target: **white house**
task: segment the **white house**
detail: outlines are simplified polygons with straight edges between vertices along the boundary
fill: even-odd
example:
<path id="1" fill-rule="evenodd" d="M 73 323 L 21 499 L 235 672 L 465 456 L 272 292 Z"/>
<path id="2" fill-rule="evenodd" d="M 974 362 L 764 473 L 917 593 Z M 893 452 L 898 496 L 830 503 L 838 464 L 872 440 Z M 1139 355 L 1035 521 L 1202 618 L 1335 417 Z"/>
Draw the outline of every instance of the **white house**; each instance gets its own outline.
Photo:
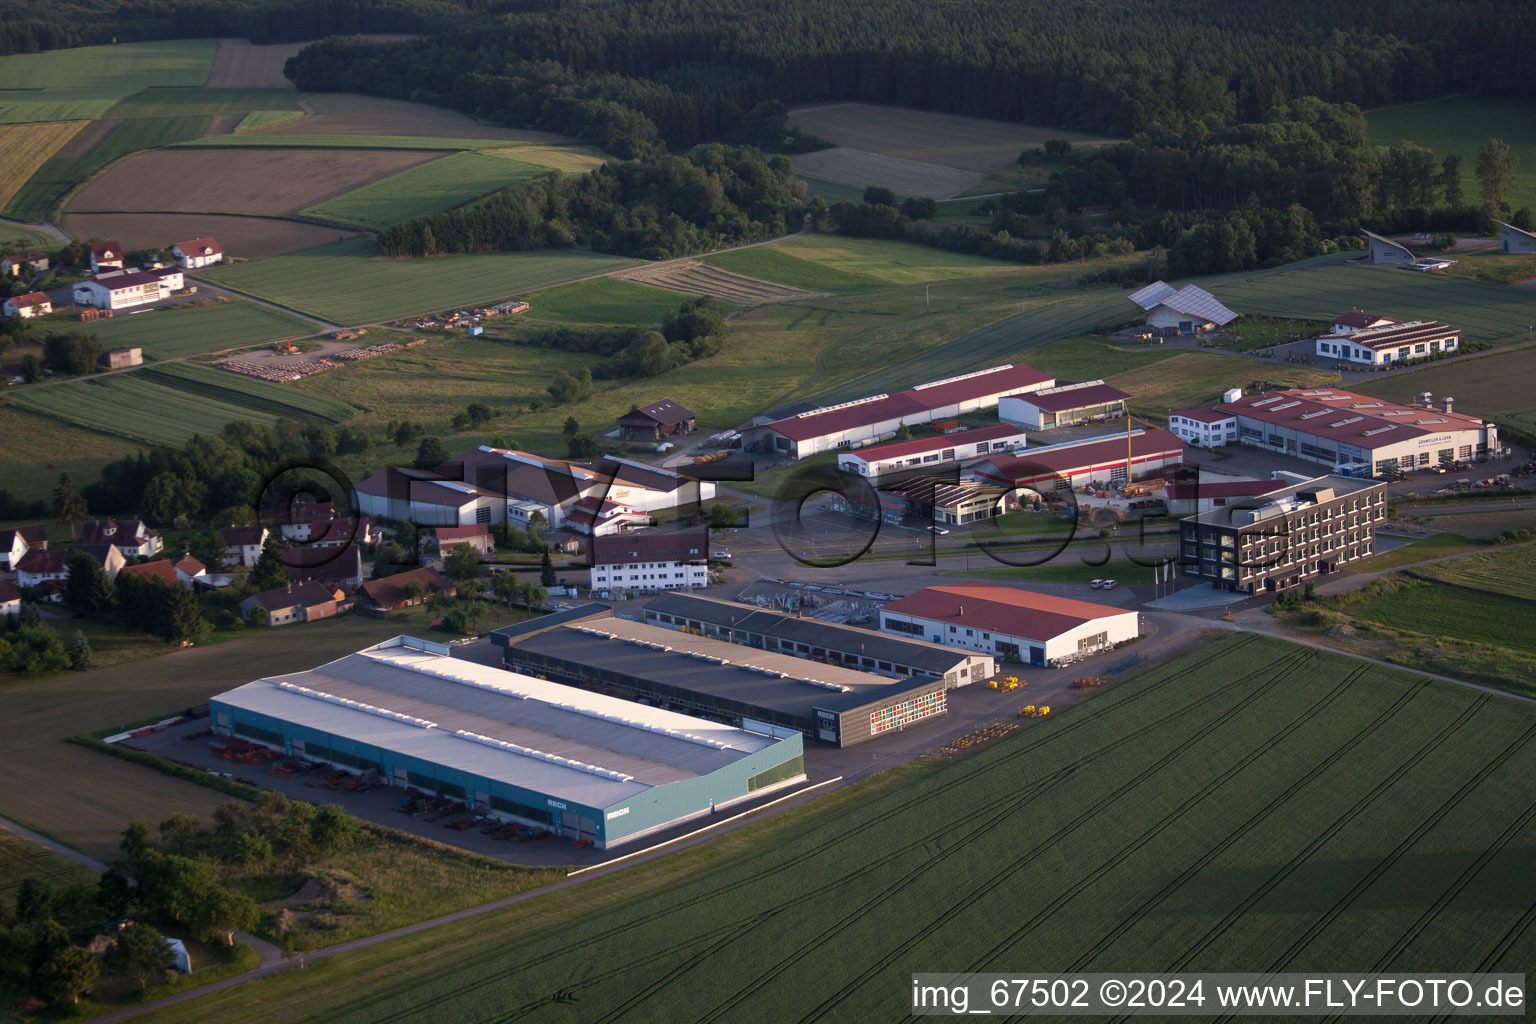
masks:
<path id="1" fill-rule="evenodd" d="M 130 271 L 99 274 L 94 280 L 83 281 L 74 285 L 73 298 L 76 305 L 96 307 L 115 310 L 159 301 L 184 287 L 184 278 L 179 270 L 161 271 Z"/>
<path id="2" fill-rule="evenodd" d="M 992 654 L 1000 660 L 1055 667 L 1133 639 L 1140 634 L 1137 611 L 1058 597 L 1005 586 L 970 584 L 929 587 L 884 606 L 880 614 L 882 632 Z"/>
<path id="3" fill-rule="evenodd" d="M 224 259 L 224 251 L 215 238 L 210 237 L 177 243 L 170 248 L 178 266 L 184 269 L 196 269 L 216 264 Z"/>
<path id="4" fill-rule="evenodd" d="M 0 531 L 0 569 L 13 570 L 24 555 L 30 550 L 40 550 L 48 548 L 47 529 L 44 524 L 30 524 Z"/>
<path id="5" fill-rule="evenodd" d="M 49 259 L 45 251 L 40 250 L 26 252 L 0 257 L 0 275 L 16 277 L 22 276 L 23 272 L 29 268 L 31 273 L 39 273 L 47 271 L 50 266 Z"/>
<path id="6" fill-rule="evenodd" d="M 11 317 L 28 318 L 46 315 L 52 312 L 51 300 L 47 294 L 39 291 L 12 297 L 6 300 L 3 307 L 4 315 Z"/>
<path id="7" fill-rule="evenodd" d="M 106 271 L 123 269 L 123 252 L 121 244 L 115 240 L 92 243 L 88 244 L 90 268 L 95 275 Z"/>
<path id="8" fill-rule="evenodd" d="M 174 563 L 173 568 L 177 579 L 181 584 L 189 586 L 200 581 L 207 581 L 208 577 L 205 565 L 199 560 L 184 552 L 183 557 Z"/>
<path id="9" fill-rule="evenodd" d="M 20 615 L 20 596 L 15 584 L 9 581 L 0 580 L 0 616 L 11 615 Z"/>
<path id="10" fill-rule="evenodd" d="M 1355 331 L 1392 325 L 1399 322 L 1393 319 L 1356 310 L 1344 313 L 1335 318 L 1330 324 L 1329 333 L 1336 334 L 1348 334 Z"/>
<path id="11" fill-rule="evenodd" d="M 1495 221 L 1501 226 L 1501 252 L 1508 254 L 1536 254 L 1536 232 L 1529 231 L 1501 221 Z"/>
<path id="12" fill-rule="evenodd" d="M 110 544 L 118 548 L 125 557 L 149 558 L 162 553 L 164 545 L 163 539 L 157 531 L 144 525 L 139 519 L 88 521 L 81 525 L 79 544 Z"/>
<path id="13" fill-rule="evenodd" d="M 1193 284 L 1177 289 L 1163 281 L 1159 280 L 1132 293 L 1128 299 L 1144 311 L 1146 324 L 1165 332 L 1172 331 L 1186 335 L 1212 330 L 1218 326 L 1223 326 L 1237 318 L 1238 314 L 1226 307 L 1208 292 Z"/>
<path id="14" fill-rule="evenodd" d="M 1370 366 L 1384 366 L 1394 362 L 1424 358 L 1439 353 L 1456 351 L 1459 347 L 1460 331 L 1435 321 L 1411 321 L 1367 328 L 1347 333 L 1329 333 L 1315 339 L 1317 354 L 1325 358 L 1364 364 Z"/>
<path id="15" fill-rule="evenodd" d="M 1403 245 L 1377 234 L 1362 229 L 1367 241 L 1368 261 L 1374 265 L 1388 265 L 1401 266 L 1413 264 L 1415 258 L 1412 252 Z"/>
<path id="16" fill-rule="evenodd" d="M 1170 411 L 1168 427 L 1169 431 L 1189 445 L 1204 448 L 1213 448 L 1237 442 L 1237 421 L 1234 415 L 1207 408 L 1191 408 Z M 1242 397 L 1240 389 L 1235 397 Z"/>
<path id="17" fill-rule="evenodd" d="M 591 544 L 592 561 L 591 586 L 593 590 L 626 589 L 649 591 L 701 588 L 709 584 L 707 531 L 698 530 L 684 532 L 638 531 L 595 537 Z"/>
<path id="18" fill-rule="evenodd" d="M 580 500 L 566 516 L 565 527 L 573 533 L 600 536 L 608 536 L 651 524 L 651 517 L 624 504 L 601 499 L 594 495 Z"/>
<path id="19" fill-rule="evenodd" d="M 255 564 L 269 535 L 267 528 L 263 526 L 241 526 L 220 529 L 220 536 L 225 545 L 224 561 L 227 565 L 250 566 Z"/>

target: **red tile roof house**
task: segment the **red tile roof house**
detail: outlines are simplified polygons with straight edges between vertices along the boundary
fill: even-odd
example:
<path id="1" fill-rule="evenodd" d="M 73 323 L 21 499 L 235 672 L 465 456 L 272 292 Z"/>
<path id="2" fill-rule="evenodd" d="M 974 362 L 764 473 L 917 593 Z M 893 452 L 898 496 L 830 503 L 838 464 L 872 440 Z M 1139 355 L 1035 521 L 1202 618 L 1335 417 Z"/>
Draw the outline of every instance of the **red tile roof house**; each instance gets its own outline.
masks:
<path id="1" fill-rule="evenodd" d="M 221 261 L 224 257 L 224 251 L 216 239 L 210 237 L 175 243 L 171 248 L 171 252 L 178 265 L 184 269 L 196 269 L 212 265 Z"/>
<path id="2" fill-rule="evenodd" d="M 439 545 L 440 554 L 446 555 L 453 547 L 465 544 L 472 546 L 483 556 L 490 557 L 494 552 L 495 545 L 488 526 L 484 524 L 461 526 L 441 526 L 436 528 L 434 532 Z"/>
<path id="3" fill-rule="evenodd" d="M 313 581 L 350 592 L 359 589 L 364 579 L 361 552 L 357 546 L 341 548 L 311 547 L 289 548 L 283 551 L 282 558 L 292 582 Z"/>
<path id="4" fill-rule="evenodd" d="M 0 569 L 12 570 L 23 556 L 30 550 L 43 550 L 48 547 L 47 528 L 42 524 L 31 524 L 0 531 Z"/>
<path id="5" fill-rule="evenodd" d="M 89 259 L 92 272 L 97 273 L 108 269 L 119 270 L 123 269 L 123 250 L 120 243 L 114 240 L 93 243 L 89 243 Z"/>
<path id="6" fill-rule="evenodd" d="M 416 603 L 435 593 L 455 594 L 455 583 L 431 567 L 423 567 L 363 583 L 359 593 L 360 602 L 365 609 L 376 613 L 401 609 Z M 406 596 L 405 587 L 412 582 L 420 582 L 425 589 L 423 597 L 414 601 Z"/>
<path id="7" fill-rule="evenodd" d="M 119 548 L 125 557 L 148 558 L 163 552 L 163 540 L 158 532 L 146 526 L 138 519 L 114 520 L 87 521 L 81 526 L 79 542 L 83 544 L 111 544 Z"/>
<path id="8" fill-rule="evenodd" d="M 264 544 L 270 533 L 264 526 L 241 526 L 235 527 L 221 528 L 219 532 L 225 546 L 224 560 L 226 564 L 236 566 L 253 566 L 259 558 Z"/>
<path id="9" fill-rule="evenodd" d="M 184 553 L 183 557 L 175 562 L 174 569 L 177 578 L 183 585 L 190 585 L 197 581 L 207 580 L 207 566 L 196 558 Z"/>
<path id="10" fill-rule="evenodd" d="M 20 611 L 20 596 L 16 585 L 9 581 L 0 580 L 0 615 L 18 615 Z"/>
<path id="11" fill-rule="evenodd" d="M 17 563 L 18 583 L 21 587 L 42 586 L 50 582 L 62 582 L 68 578 L 68 559 L 76 551 L 85 551 L 100 563 L 110 579 L 115 579 L 125 562 L 123 555 L 114 545 L 97 545 L 74 544 L 67 548 L 46 550 L 36 549 L 30 551 Z"/>
<path id="12" fill-rule="evenodd" d="M 4 315 L 25 319 L 49 314 L 53 311 L 50 297 L 46 293 L 38 291 L 16 296 L 5 300 L 3 307 Z"/>
<path id="13" fill-rule="evenodd" d="M 244 599 L 239 605 L 243 617 L 250 619 L 252 613 L 258 606 L 267 612 L 266 626 L 278 626 L 296 622 L 313 621 L 336 615 L 347 597 L 343 592 L 312 581 L 292 582 L 282 587 L 260 592 Z"/>
<path id="14" fill-rule="evenodd" d="M 40 273 L 46 271 L 51 267 L 46 251 L 38 250 L 27 252 L 6 256 L 0 259 L 0 275 L 17 277 L 22 276 L 24 268 L 30 267 L 32 273 Z"/>
<path id="15" fill-rule="evenodd" d="M 155 579 L 171 584 L 178 584 L 179 580 L 172 562 L 168 559 L 161 559 L 124 567 L 120 570 L 119 575 L 128 574 L 151 579 Z"/>

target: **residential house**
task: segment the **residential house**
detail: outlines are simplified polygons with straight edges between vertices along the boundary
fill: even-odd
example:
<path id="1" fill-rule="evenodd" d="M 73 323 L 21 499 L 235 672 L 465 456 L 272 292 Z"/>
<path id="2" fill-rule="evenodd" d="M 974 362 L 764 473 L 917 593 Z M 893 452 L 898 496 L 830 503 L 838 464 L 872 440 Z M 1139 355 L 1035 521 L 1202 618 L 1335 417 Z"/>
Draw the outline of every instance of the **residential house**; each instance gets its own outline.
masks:
<path id="1" fill-rule="evenodd" d="M 103 569 L 109 579 L 114 580 L 126 563 L 126 558 L 122 549 L 111 543 L 72 543 L 65 550 L 67 566 L 68 557 L 79 551 L 83 551 L 92 556 Z"/>
<path id="2" fill-rule="evenodd" d="M 48 295 L 40 290 L 6 299 L 3 305 L 4 316 L 26 319 L 46 315 L 52 313 L 52 304 Z"/>
<path id="3" fill-rule="evenodd" d="M 184 269 L 197 269 L 215 264 L 223 260 L 224 252 L 216 239 L 210 237 L 177 243 L 170 248 L 178 266 Z"/>
<path id="4" fill-rule="evenodd" d="M 482 524 L 477 525 L 446 527 L 437 527 L 434 532 L 442 555 L 446 556 L 452 548 L 462 545 L 472 546 L 481 556 L 490 557 L 494 552 L 495 545 L 488 526 Z"/>
<path id="5" fill-rule="evenodd" d="M 241 601 L 239 606 L 243 617 L 249 620 L 254 610 L 259 607 L 267 612 L 266 626 L 277 626 L 298 622 L 314 621 L 336 615 L 346 600 L 346 596 L 342 591 L 311 581 L 289 582 L 284 586 L 254 594 Z"/>
<path id="6" fill-rule="evenodd" d="M 164 558 L 156 560 L 123 567 L 118 575 L 126 574 L 159 581 L 174 585 L 180 582 L 173 563 L 169 558 Z"/>
<path id="7" fill-rule="evenodd" d="M 22 587 L 38 587 L 53 581 L 63 582 L 67 577 L 68 549 L 35 549 L 25 553 L 15 564 L 18 585 Z"/>
<path id="8" fill-rule="evenodd" d="M 455 583 L 432 567 L 423 567 L 364 582 L 358 594 L 363 608 L 374 611 L 390 611 L 408 607 L 436 593 L 455 594 Z M 419 582 L 424 588 L 423 597 L 413 600 L 406 595 L 406 587 L 413 582 Z"/>
<path id="9" fill-rule="evenodd" d="M 1361 329 L 1345 333 L 1330 332 L 1315 339 L 1316 351 L 1319 356 L 1377 367 L 1407 360 L 1422 359 L 1437 354 L 1457 351 L 1460 346 L 1460 331 L 1436 321 L 1417 320 Z"/>
<path id="10" fill-rule="evenodd" d="M 138 347 L 124 347 L 109 350 L 107 354 L 108 368 L 113 369 L 118 369 L 141 365 L 143 361 L 142 348 Z"/>
<path id="11" fill-rule="evenodd" d="M 0 569 L 14 570 L 20 559 L 30 550 L 45 550 L 48 546 L 47 530 L 44 524 L 31 524 L 0 531 Z"/>
<path id="12" fill-rule="evenodd" d="M 224 561 L 227 566 L 251 566 L 255 564 L 269 535 L 267 528 L 263 526 L 239 526 L 219 529 L 220 536 L 225 546 Z"/>
<path id="13" fill-rule="evenodd" d="M 45 272 L 51 267 L 47 254 L 42 249 L 28 252 L 10 255 L 0 258 L 0 275 L 15 277 Z"/>
<path id="14" fill-rule="evenodd" d="M 602 499 L 594 495 L 584 498 L 575 505 L 566 517 L 565 526 L 570 532 L 586 535 L 606 536 L 623 532 L 638 526 L 648 526 L 652 520 L 648 514 L 639 512 L 621 503 Z"/>
<path id="15" fill-rule="evenodd" d="M 1336 334 L 1347 334 L 1359 330 L 1364 330 L 1393 325 L 1399 322 L 1390 318 L 1355 310 L 1347 312 L 1336 317 L 1330 324 L 1329 333 Z"/>
<path id="16" fill-rule="evenodd" d="M 708 532 L 704 530 L 685 531 L 639 531 L 594 538 L 592 542 L 591 586 L 595 590 L 615 588 L 651 591 L 704 587 L 709 584 L 708 565 Z"/>
<path id="17" fill-rule="evenodd" d="M 89 259 L 91 271 L 95 274 L 99 274 L 107 270 L 123 270 L 123 252 L 121 244 L 115 241 L 108 241 L 89 243 Z"/>
<path id="18" fill-rule="evenodd" d="M 663 399 L 637 408 L 617 418 L 616 422 L 622 434 L 623 439 L 628 441 L 659 440 L 681 433 L 689 433 L 695 429 L 696 419 L 692 411 L 670 399 Z"/>
<path id="19" fill-rule="evenodd" d="M 191 586 L 199 582 L 206 582 L 208 578 L 207 568 L 205 564 L 185 552 L 181 559 L 177 560 L 173 566 L 177 580 L 184 585 Z"/>
<path id="20" fill-rule="evenodd" d="M 283 549 L 282 559 L 291 581 L 314 581 L 329 587 L 351 592 L 359 589 L 364 579 L 361 551 L 356 545 L 336 548 L 318 546 Z"/>
<path id="21" fill-rule="evenodd" d="M 4 580 L 0 580 L 0 616 L 9 615 L 19 615 L 21 602 L 19 591 L 14 583 Z"/>
<path id="22" fill-rule="evenodd" d="M 111 544 L 119 548 L 125 557 L 150 558 L 163 552 L 164 542 L 159 533 L 136 519 L 124 520 L 105 520 L 87 521 L 81 525 L 79 542 L 83 544 Z"/>

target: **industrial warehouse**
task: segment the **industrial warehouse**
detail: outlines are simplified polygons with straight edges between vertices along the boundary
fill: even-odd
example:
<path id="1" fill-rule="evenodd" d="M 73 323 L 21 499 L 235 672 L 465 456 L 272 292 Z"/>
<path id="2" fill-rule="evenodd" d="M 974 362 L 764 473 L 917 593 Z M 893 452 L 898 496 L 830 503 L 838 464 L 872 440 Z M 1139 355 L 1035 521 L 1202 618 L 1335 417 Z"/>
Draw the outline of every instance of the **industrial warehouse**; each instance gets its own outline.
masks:
<path id="1" fill-rule="evenodd" d="M 1117 419 L 1126 415 L 1126 404 L 1131 395 L 1100 380 L 1094 380 L 1005 397 L 999 402 L 999 418 L 1004 421 L 1037 430 Z"/>
<path id="2" fill-rule="evenodd" d="M 885 606 L 880 617 L 883 631 L 986 652 L 1001 660 L 1043 666 L 1061 666 L 1139 636 L 1138 612 L 1004 586 L 976 584 L 928 587 Z"/>
<path id="3" fill-rule="evenodd" d="M 448 646 L 401 636 L 313 669 L 259 679 L 212 698 L 213 731 L 373 776 L 392 784 L 459 800 L 484 814 L 535 824 L 600 848 L 611 847 L 805 778 L 799 732 L 756 733 L 450 657 Z"/>
<path id="4" fill-rule="evenodd" d="M 726 721 L 767 736 L 809 738 L 844 748 L 947 713 L 945 679 L 931 674 L 893 678 L 773 652 L 749 648 L 689 632 L 616 618 L 586 620 L 506 638 L 504 662 L 512 671 L 537 674 L 640 701 Z"/>
<path id="5" fill-rule="evenodd" d="M 1097 481 L 1116 481 L 1162 475 L 1183 463 L 1183 445 L 1180 439 L 1165 429 L 1154 427 L 1140 430 L 1031 449 L 1022 454 L 993 457 L 978 464 L 971 472 L 975 480 L 1011 488 L 1029 488 L 1035 490 L 1063 490 Z"/>
<path id="6" fill-rule="evenodd" d="M 840 453 L 837 462 L 839 468 L 875 480 L 894 473 L 920 468 L 929 471 L 953 464 L 964 466 L 990 454 L 1021 451 L 1027 446 L 1027 435 L 1023 430 L 1008 424 L 996 424 L 990 426 L 961 430 L 933 436 L 863 448 Z"/>

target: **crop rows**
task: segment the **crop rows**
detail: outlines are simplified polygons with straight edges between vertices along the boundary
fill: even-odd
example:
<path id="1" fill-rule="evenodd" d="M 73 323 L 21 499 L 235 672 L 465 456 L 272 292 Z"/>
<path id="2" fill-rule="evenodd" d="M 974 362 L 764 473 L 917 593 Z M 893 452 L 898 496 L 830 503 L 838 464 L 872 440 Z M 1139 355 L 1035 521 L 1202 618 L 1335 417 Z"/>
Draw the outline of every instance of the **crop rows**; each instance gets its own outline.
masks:
<path id="1" fill-rule="evenodd" d="M 0 125 L 0 207 L 4 206 L 27 179 L 88 123 L 84 121 L 59 121 L 40 124 Z"/>
<path id="2" fill-rule="evenodd" d="M 8 396 L 8 401 L 19 407 L 105 433 L 122 436 L 147 443 L 179 446 L 196 435 L 218 435 L 226 423 L 238 420 L 252 420 L 269 424 L 276 423 L 277 416 L 214 398 L 192 394 L 154 382 L 144 373 L 138 372 L 30 389 Z"/>
<path id="3" fill-rule="evenodd" d="M 312 416 L 334 422 L 346 420 L 356 413 L 356 409 L 347 403 L 321 395 L 195 363 L 178 362 L 166 364 L 142 371 L 141 375 L 178 390 L 280 417 Z"/>
<path id="4" fill-rule="evenodd" d="M 368 229 L 388 227 L 410 219 L 448 210 L 497 190 L 516 181 L 547 173 L 547 168 L 509 158 L 502 158 L 461 151 L 372 182 L 304 210 L 305 216 L 340 224 Z"/>

